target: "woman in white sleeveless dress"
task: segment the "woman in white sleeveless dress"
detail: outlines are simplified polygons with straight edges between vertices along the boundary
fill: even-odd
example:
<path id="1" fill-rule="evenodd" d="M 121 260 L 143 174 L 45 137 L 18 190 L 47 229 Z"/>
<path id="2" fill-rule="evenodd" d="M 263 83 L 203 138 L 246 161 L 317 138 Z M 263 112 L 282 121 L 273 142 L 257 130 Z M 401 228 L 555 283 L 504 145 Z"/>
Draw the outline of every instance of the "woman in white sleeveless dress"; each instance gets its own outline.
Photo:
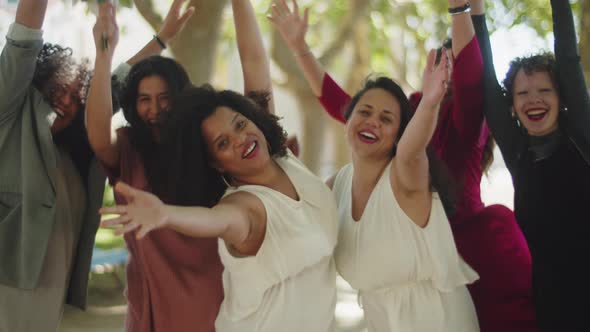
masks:
<path id="1" fill-rule="evenodd" d="M 410 121 L 410 106 L 400 87 L 389 79 L 382 77 L 370 82 L 352 99 L 347 112 L 347 139 L 352 149 L 352 163 L 344 167 L 330 181 L 338 204 L 340 228 L 335 258 L 338 271 L 359 293 L 360 302 L 363 307 L 370 331 L 421 331 L 470 332 L 479 330 L 477 316 L 466 285 L 476 280 L 478 276 L 458 255 L 443 204 L 444 195 L 433 190 L 438 178 L 432 171 L 436 163 L 427 156 L 426 148 L 436 125 L 439 104 L 443 96 L 448 75 L 446 71 L 447 59 L 445 55 L 438 68 L 434 66 L 435 52 L 430 52 L 423 82 L 424 98 Z"/>
<path id="2" fill-rule="evenodd" d="M 278 118 L 262 109 L 266 97 L 258 104 L 240 94 L 229 91 L 217 91 L 209 86 L 187 89 L 175 103 L 177 109 L 168 113 L 170 118 L 164 122 L 162 159 L 168 172 L 162 172 L 162 176 L 169 176 L 170 188 L 153 188 L 157 196 L 130 187 L 120 182 L 114 189 L 126 198 L 127 204 L 101 210 L 102 214 L 118 213 L 119 217 L 103 222 L 103 226 L 123 225 L 119 232 L 135 232 L 140 239 L 153 229 L 166 227 L 192 237 L 220 237 L 219 253 L 225 268 L 223 275 L 224 298 L 216 322 L 216 331 L 314 331 L 321 332 L 334 330 L 334 312 L 336 300 L 336 272 L 333 256 L 338 234 L 336 202 L 329 188 L 301 164 L 285 147 L 285 135 L 278 123 Z M 156 197 L 161 197 L 167 202 L 191 206 L 191 199 L 212 202 L 213 207 L 178 206 L 166 205 Z"/>
<path id="3" fill-rule="evenodd" d="M 423 80 L 423 98 L 411 121 L 410 108 L 407 98 L 400 87 L 390 79 L 382 77 L 369 81 L 351 100 L 345 112 L 347 140 L 352 151 L 352 163 L 342 169 L 327 182 L 333 189 L 338 205 L 340 224 L 338 243 L 334 255 L 338 271 L 359 293 L 359 298 L 370 331 L 447 332 L 470 332 L 479 330 L 476 313 L 466 286 L 479 277 L 458 255 L 443 204 L 450 206 L 437 161 L 429 159 L 426 149 L 436 127 L 439 107 L 445 93 L 448 77 L 448 59 L 444 55 L 439 66 L 435 65 L 435 52 L 430 52 Z M 321 96 L 324 71 L 305 43 L 305 35 L 307 28 L 307 10 L 300 17 L 296 0 L 292 11 L 284 1 L 276 1 L 271 20 L 295 53 L 298 62 L 316 95 Z"/>

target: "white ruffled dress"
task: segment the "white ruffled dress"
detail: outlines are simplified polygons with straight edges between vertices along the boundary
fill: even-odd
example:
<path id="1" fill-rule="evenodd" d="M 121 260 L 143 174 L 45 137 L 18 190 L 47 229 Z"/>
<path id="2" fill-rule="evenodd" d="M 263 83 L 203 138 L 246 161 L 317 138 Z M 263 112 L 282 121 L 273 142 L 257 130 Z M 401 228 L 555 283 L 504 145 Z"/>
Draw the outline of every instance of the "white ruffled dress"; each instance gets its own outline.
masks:
<path id="1" fill-rule="evenodd" d="M 361 219 L 355 223 L 351 213 L 351 195 L 353 168 L 352 163 L 341 169 L 336 177 L 333 190 L 337 200 L 340 223 L 338 244 L 334 255 L 338 271 L 359 293 L 359 300 L 363 308 L 369 331 L 466 332 L 479 331 L 477 316 L 469 293 L 465 285 L 478 280 L 478 275 L 462 260 L 457 251 L 448 221 L 440 199 L 435 192 L 432 196 L 431 214 L 425 228 L 418 227 L 401 209 L 394 195 L 390 182 L 390 162 L 370 196 Z"/>

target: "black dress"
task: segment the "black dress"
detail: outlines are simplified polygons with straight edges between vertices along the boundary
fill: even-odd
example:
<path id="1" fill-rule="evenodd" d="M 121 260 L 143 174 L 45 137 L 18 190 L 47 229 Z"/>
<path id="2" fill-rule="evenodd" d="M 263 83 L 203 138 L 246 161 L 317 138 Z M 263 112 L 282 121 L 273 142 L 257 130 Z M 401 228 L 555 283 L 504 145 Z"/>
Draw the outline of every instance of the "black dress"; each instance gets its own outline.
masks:
<path id="1" fill-rule="evenodd" d="M 512 118 L 510 112 L 510 102 L 504 95 L 495 75 L 490 44 L 484 15 L 473 18 L 482 21 L 475 27 L 485 29 L 477 35 L 483 36 L 480 41 L 484 61 L 485 97 L 484 115 L 512 176 L 515 192 L 515 216 L 530 247 L 533 265 L 533 294 L 538 324 L 542 331 L 590 331 L 590 280 L 586 271 L 590 261 L 590 102 L 578 53 L 572 13 L 568 0 L 552 0 L 553 19 L 558 78 L 562 105 L 567 106 L 567 110 L 559 115 L 559 130 L 542 137 L 530 137 Z"/>

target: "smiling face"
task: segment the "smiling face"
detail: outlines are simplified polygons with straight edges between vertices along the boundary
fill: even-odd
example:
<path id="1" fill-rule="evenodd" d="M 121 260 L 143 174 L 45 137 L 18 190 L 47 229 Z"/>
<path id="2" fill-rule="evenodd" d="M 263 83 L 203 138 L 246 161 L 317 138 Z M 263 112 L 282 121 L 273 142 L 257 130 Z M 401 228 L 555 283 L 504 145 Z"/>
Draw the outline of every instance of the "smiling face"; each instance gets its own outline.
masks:
<path id="1" fill-rule="evenodd" d="M 366 91 L 360 98 L 351 113 L 346 126 L 347 138 L 349 144 L 354 154 L 361 157 L 378 158 L 391 158 L 393 149 L 397 141 L 397 137 L 400 126 L 400 117 L 401 113 L 399 101 L 386 90 L 379 88 L 373 88 Z"/>
<path id="2" fill-rule="evenodd" d="M 137 112 L 142 121 L 143 121 L 150 126 L 156 126 L 160 112 L 168 110 L 170 103 L 168 85 L 164 79 L 156 75 L 144 77 L 139 83 L 137 95 L 136 106 Z"/>
<path id="3" fill-rule="evenodd" d="M 228 173 L 238 179 L 244 176 L 250 175 L 263 168 L 271 159 L 267 142 L 263 133 L 253 122 L 240 113 L 233 110 L 225 106 L 221 106 L 216 109 L 214 113 L 202 122 L 201 126 L 202 132 L 208 148 L 209 154 L 212 159 L 212 166 L 217 169 L 220 173 Z"/>
<path id="4" fill-rule="evenodd" d="M 515 76 L 512 94 L 513 96 L 513 109 L 521 123 L 531 136 L 543 136 L 555 131 L 558 127 L 559 103 L 559 97 L 555 86 L 548 72 L 544 71 L 534 71 L 528 74 L 522 69 Z"/>
<path id="5" fill-rule="evenodd" d="M 81 103 L 79 95 L 80 85 L 77 81 L 58 88 L 54 87 L 49 91 L 43 91 L 51 100 L 51 105 L 54 111 L 57 116 L 51 127 L 52 134 L 57 134 L 72 124 L 81 106 Z"/>

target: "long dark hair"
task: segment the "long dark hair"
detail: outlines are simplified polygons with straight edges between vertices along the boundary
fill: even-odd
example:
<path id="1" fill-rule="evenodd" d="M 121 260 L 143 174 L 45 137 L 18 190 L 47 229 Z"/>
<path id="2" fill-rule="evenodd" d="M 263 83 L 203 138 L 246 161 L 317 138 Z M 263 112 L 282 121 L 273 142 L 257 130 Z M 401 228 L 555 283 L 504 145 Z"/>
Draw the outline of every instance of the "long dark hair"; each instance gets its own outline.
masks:
<path id="1" fill-rule="evenodd" d="M 79 101 L 79 107 L 71 124 L 53 136 L 54 143 L 64 148 L 68 151 L 73 162 L 85 185 L 90 163 L 94 155 L 91 149 L 84 124 L 85 104 L 91 73 L 86 60 L 78 64 L 73 58 L 71 49 L 46 42 L 37 56 L 35 70 L 32 83 L 35 88 L 42 93 L 45 100 L 53 107 L 57 101 L 64 93 L 68 93 L 68 84 L 77 84 L 79 88 L 73 98 Z"/>
<path id="2" fill-rule="evenodd" d="M 402 136 L 406 128 L 414 113 L 410 103 L 406 95 L 400 85 L 388 77 L 381 77 L 374 78 L 367 78 L 364 83 L 362 88 L 353 96 L 345 109 L 344 118 L 348 120 L 361 97 L 368 91 L 374 89 L 382 89 L 386 91 L 396 98 L 400 106 L 400 124 L 397 136 L 398 141 Z M 449 217 L 455 212 L 456 194 L 457 188 L 446 165 L 428 145 L 426 150 L 429 162 L 430 186 L 431 191 L 438 192 L 446 212 Z M 397 148 L 395 145 L 390 153 L 392 157 L 396 155 Z"/>
<path id="3" fill-rule="evenodd" d="M 229 90 L 218 91 L 207 84 L 200 87 L 189 87 L 174 100 L 171 111 L 164 114 L 162 121 L 162 137 L 160 147 L 161 162 L 159 166 L 160 174 L 152 183 L 152 191 L 166 202 L 171 204 L 185 205 L 211 206 L 216 204 L 226 190 L 226 185 L 220 173 L 211 166 L 211 160 L 208 147 L 203 135 L 201 125 L 209 117 L 220 107 L 227 107 L 243 115 L 251 121 L 261 130 L 270 146 L 270 156 L 275 157 L 286 156 L 286 133 L 278 122 L 279 118 L 269 113 L 266 107 L 268 100 L 268 94 L 262 93 L 251 94 L 250 98 Z"/>
<path id="4" fill-rule="evenodd" d="M 120 97 L 120 101 L 124 116 L 129 124 L 129 139 L 132 146 L 136 149 L 142 160 L 148 181 L 152 186 L 152 183 L 158 176 L 156 168 L 157 160 L 157 143 L 150 126 L 144 121 L 140 117 L 137 111 L 137 102 L 139 86 L 142 80 L 148 77 L 155 76 L 159 77 L 166 82 L 170 99 L 174 100 L 177 95 L 191 83 L 188 74 L 180 64 L 172 59 L 159 56 L 151 56 L 139 62 L 132 66 L 121 90 Z"/>

